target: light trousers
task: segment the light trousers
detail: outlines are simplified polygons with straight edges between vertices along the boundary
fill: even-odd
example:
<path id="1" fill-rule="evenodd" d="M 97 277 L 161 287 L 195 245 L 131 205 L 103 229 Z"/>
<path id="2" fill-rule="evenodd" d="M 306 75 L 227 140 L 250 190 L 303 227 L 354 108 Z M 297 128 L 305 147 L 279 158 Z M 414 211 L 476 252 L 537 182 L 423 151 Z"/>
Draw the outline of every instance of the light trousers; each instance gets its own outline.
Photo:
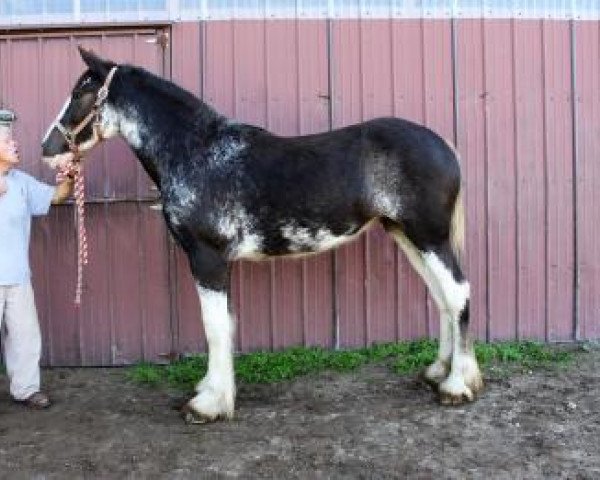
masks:
<path id="1" fill-rule="evenodd" d="M 41 335 L 31 282 L 18 285 L 0 286 L 0 326 L 2 333 L 3 345 L 6 369 L 10 384 L 10 393 L 14 399 L 23 400 L 40 390 L 40 370 L 39 365 L 41 353 Z"/>

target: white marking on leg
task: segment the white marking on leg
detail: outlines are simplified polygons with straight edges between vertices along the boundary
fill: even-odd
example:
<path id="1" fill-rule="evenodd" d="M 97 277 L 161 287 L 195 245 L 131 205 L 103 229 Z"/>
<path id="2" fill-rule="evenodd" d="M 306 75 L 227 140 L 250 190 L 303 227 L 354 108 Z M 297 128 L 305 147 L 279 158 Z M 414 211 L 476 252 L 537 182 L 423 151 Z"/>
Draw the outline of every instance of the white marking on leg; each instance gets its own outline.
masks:
<path id="1" fill-rule="evenodd" d="M 447 312 L 442 310 L 443 306 L 437 305 L 440 310 L 440 333 L 439 346 L 437 358 L 432 364 L 428 366 L 425 372 L 425 377 L 430 381 L 437 383 L 442 382 L 448 375 L 450 368 L 453 349 L 451 329 L 451 318 Z"/>
<path id="2" fill-rule="evenodd" d="M 423 255 L 425 263 L 439 283 L 446 306 L 453 318 L 459 315 L 470 295 L 470 287 L 468 281 L 457 282 L 454 278 L 449 268 L 445 266 L 438 256 L 432 252 L 428 252 Z"/>
<path id="3" fill-rule="evenodd" d="M 439 389 L 442 394 L 451 397 L 450 403 L 459 403 L 464 396 L 471 402 L 474 398 L 476 393 L 482 388 L 483 384 L 478 366 L 472 348 L 465 348 L 466 339 L 462 339 L 458 319 L 453 320 L 452 325 L 453 345 L 452 360 L 449 377 L 439 385 Z"/>
<path id="4" fill-rule="evenodd" d="M 441 360 L 449 363 L 451 358 L 453 348 L 452 343 L 452 338 L 451 327 L 452 321 L 451 316 L 446 312 L 444 311 L 440 313 L 440 346 L 438 354 L 438 358 Z"/>
<path id="5" fill-rule="evenodd" d="M 228 308 L 227 293 L 213 290 L 197 286 L 198 293 L 201 301 L 202 315 L 209 351 L 208 370 L 206 375 L 198 384 L 196 388 L 198 393 L 189 403 L 190 407 L 199 414 L 213 420 L 219 416 L 233 417 L 235 390 L 233 362 L 233 343 L 234 323 Z"/>
<path id="6" fill-rule="evenodd" d="M 481 389 L 482 385 L 481 375 L 471 346 L 467 338 L 462 338 L 459 322 L 461 314 L 466 306 L 470 293 L 470 287 L 467 281 L 457 282 L 449 268 L 443 264 L 439 257 L 434 252 L 429 252 L 423 255 L 426 264 L 438 281 L 450 320 L 452 339 L 452 355 L 450 373 L 447 379 L 440 384 L 440 390 L 443 394 L 450 395 L 456 403 L 464 396 L 469 400 L 473 400 L 474 394 Z"/>
<path id="7" fill-rule="evenodd" d="M 425 372 L 425 376 L 430 382 L 439 383 L 447 377 L 450 367 L 452 352 L 451 319 L 446 307 L 437 277 L 433 273 L 426 263 L 422 254 L 406 236 L 398 229 L 391 232 L 397 242 L 402 249 L 411 264 L 427 285 L 429 291 L 437 306 L 440 313 L 440 343 L 437 358 L 434 363 L 427 367 Z"/>

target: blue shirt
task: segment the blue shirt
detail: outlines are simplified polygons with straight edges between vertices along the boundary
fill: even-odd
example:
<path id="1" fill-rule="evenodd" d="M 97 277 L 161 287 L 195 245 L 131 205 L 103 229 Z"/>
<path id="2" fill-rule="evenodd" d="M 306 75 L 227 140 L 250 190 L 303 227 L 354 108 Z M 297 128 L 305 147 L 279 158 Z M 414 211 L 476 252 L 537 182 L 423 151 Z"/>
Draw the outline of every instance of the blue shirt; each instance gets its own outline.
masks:
<path id="1" fill-rule="evenodd" d="M 4 194 L 0 194 L 0 285 L 13 285 L 25 283 L 30 280 L 29 251 L 31 216 L 45 215 L 48 211 L 55 191 L 54 187 L 38 181 L 31 176 L 19 170 L 10 169 L 5 177 L 7 190 Z"/>

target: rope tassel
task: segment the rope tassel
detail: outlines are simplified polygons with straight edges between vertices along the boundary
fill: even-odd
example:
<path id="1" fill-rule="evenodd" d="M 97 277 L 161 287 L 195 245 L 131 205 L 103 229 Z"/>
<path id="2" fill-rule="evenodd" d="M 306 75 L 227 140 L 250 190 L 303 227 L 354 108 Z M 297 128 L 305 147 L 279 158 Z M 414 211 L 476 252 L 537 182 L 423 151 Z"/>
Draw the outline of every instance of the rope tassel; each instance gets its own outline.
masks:
<path id="1" fill-rule="evenodd" d="M 75 304 L 80 305 L 81 301 L 83 281 L 83 266 L 88 264 L 88 255 L 87 234 L 85 224 L 85 210 L 84 206 L 85 200 L 85 186 L 82 163 L 75 163 L 71 162 L 65 167 L 60 169 L 55 180 L 59 183 L 63 182 L 68 177 L 73 177 L 75 182 L 73 194 L 76 206 L 76 221 L 78 236 L 78 254 L 77 277 L 77 283 L 75 297 Z"/>

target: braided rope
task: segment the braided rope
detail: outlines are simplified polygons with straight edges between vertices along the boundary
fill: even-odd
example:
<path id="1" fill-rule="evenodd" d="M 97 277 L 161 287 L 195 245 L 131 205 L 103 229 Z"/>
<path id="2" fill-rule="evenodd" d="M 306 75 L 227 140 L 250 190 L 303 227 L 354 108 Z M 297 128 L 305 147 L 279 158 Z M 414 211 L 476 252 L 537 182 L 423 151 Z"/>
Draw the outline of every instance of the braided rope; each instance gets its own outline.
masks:
<path id="1" fill-rule="evenodd" d="M 84 205 L 85 193 L 83 169 L 83 164 L 78 162 L 76 163 L 72 162 L 60 169 L 56 177 L 57 182 L 61 183 L 69 176 L 73 177 L 75 181 L 73 194 L 75 199 L 76 209 L 76 221 L 78 233 L 78 251 L 77 282 L 75 298 L 75 304 L 79 305 L 81 301 L 83 281 L 83 266 L 88 264 L 88 255 L 87 234 L 85 224 L 85 212 Z"/>

